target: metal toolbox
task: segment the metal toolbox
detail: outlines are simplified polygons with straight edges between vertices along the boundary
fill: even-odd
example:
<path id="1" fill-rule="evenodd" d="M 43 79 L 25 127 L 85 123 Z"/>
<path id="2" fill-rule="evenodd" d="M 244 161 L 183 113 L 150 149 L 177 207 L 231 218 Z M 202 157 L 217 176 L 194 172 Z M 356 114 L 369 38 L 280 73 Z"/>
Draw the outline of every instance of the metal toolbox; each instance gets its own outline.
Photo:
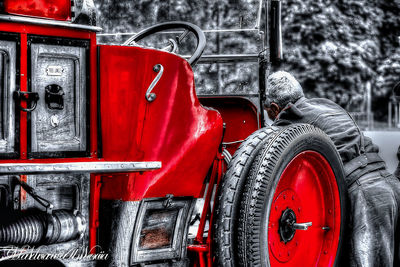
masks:
<path id="1" fill-rule="evenodd" d="M 28 63 L 29 91 L 36 93 L 38 98 L 36 108 L 28 114 L 28 151 L 30 157 L 72 157 L 87 156 L 89 149 L 88 135 L 89 127 L 89 81 L 88 77 L 89 73 L 89 40 L 84 40 L 30 36 L 28 42 L 29 50 Z"/>

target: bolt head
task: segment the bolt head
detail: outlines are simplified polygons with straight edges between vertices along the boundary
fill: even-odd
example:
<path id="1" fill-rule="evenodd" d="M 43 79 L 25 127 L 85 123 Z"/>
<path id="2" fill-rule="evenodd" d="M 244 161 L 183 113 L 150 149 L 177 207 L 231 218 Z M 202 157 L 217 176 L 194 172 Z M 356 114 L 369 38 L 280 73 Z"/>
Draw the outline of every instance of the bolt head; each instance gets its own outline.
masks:
<path id="1" fill-rule="evenodd" d="M 159 72 L 160 70 L 160 64 L 156 64 L 153 68 L 154 73 L 155 72 Z"/>
<path id="2" fill-rule="evenodd" d="M 156 94 L 154 93 L 149 93 L 151 94 L 147 95 L 147 100 L 150 102 L 154 101 L 156 98 Z"/>

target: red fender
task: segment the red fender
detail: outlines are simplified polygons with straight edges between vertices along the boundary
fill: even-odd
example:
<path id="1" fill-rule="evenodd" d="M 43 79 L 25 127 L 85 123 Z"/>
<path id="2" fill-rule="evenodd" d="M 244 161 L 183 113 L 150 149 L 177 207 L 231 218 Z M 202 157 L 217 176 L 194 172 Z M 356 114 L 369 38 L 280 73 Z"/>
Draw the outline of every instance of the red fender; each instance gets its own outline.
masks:
<path id="1" fill-rule="evenodd" d="M 261 127 L 259 114 L 256 107 L 249 99 L 238 96 L 214 96 L 200 97 L 200 102 L 205 106 L 218 110 L 222 117 L 226 127 L 223 141 L 225 147 L 232 156 L 239 146 L 248 136 Z"/>
<path id="2" fill-rule="evenodd" d="M 173 54 L 161 51 L 136 47 L 99 46 L 101 127 L 103 156 L 105 160 L 121 161 L 162 161 L 162 168 L 155 171 L 114 176 L 103 179 L 102 198 L 112 199 L 137 200 L 146 197 L 164 197 L 167 193 L 176 196 L 190 196 L 199 197 L 203 188 L 204 179 L 215 157 L 222 138 L 222 118 L 218 112 L 201 106 L 196 95 L 192 70 L 187 61 Z M 162 76 L 152 91 L 157 96 L 153 102 L 147 101 L 145 97 L 147 89 L 158 74 L 152 68 L 159 63 L 165 68 Z"/>

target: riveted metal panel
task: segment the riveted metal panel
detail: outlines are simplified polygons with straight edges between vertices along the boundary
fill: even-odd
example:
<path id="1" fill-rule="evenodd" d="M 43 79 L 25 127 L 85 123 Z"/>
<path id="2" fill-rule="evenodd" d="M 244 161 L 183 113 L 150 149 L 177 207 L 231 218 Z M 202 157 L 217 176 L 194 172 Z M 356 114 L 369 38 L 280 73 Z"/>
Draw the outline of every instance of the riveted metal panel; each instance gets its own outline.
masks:
<path id="1" fill-rule="evenodd" d="M 30 37 L 30 91 L 39 93 L 39 99 L 35 110 L 30 113 L 30 121 L 28 139 L 29 148 L 31 157 L 39 157 L 84 156 L 88 155 L 88 112 L 89 86 L 87 77 L 89 73 L 88 68 L 88 51 L 89 41 L 50 38 Z M 57 99 L 62 102 L 48 102 L 49 88 L 57 88 L 62 96 Z"/>
<path id="2" fill-rule="evenodd" d="M 18 62 L 19 58 L 19 36 L 15 34 L 2 33 L 0 36 L 0 158 L 13 158 L 18 156 L 18 128 L 16 114 L 15 104 L 12 96 L 14 91 L 18 89 L 19 66 Z"/>

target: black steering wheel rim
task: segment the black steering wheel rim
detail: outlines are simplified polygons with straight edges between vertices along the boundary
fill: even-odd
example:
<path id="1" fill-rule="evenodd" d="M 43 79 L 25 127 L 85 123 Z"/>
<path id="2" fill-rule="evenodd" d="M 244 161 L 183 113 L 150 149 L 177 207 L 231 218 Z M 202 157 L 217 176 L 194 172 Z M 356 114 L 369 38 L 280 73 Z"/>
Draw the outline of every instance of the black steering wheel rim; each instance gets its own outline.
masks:
<path id="1" fill-rule="evenodd" d="M 163 31 L 172 29 L 181 28 L 185 29 L 191 32 L 195 35 L 197 42 L 196 48 L 192 56 L 188 60 L 189 64 L 194 65 L 199 60 L 201 56 L 204 51 L 206 43 L 206 39 L 204 34 L 200 28 L 192 23 L 179 21 L 174 21 L 172 22 L 159 23 L 141 31 L 132 37 L 127 40 L 124 44 L 129 44 L 133 42 L 137 42 L 152 34 Z"/>

